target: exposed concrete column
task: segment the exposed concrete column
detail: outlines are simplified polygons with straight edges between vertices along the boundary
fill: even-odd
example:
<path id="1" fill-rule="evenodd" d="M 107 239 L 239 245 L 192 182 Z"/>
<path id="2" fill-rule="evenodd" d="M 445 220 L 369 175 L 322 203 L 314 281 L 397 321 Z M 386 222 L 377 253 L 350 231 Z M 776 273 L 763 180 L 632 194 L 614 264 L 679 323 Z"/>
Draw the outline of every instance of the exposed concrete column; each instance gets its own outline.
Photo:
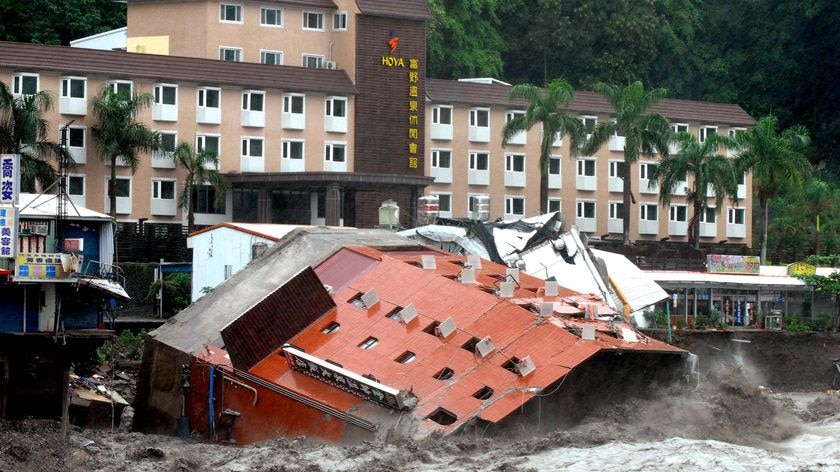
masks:
<path id="1" fill-rule="evenodd" d="M 328 226 L 339 226 L 341 217 L 341 206 L 340 187 L 338 183 L 329 183 L 326 188 L 325 205 L 325 224 Z"/>
<path id="2" fill-rule="evenodd" d="M 261 189 L 258 191 L 257 212 L 257 223 L 271 223 L 271 195 L 269 189 Z"/>

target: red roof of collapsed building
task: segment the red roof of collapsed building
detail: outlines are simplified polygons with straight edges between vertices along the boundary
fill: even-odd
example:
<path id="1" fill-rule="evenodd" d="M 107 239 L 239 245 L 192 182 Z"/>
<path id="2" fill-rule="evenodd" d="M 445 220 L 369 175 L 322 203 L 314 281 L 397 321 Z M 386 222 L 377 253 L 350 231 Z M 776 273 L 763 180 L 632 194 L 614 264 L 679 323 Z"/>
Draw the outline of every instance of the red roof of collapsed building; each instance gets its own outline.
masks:
<path id="1" fill-rule="evenodd" d="M 612 309 L 597 297 L 558 287 L 556 296 L 546 296 L 546 282 L 524 274 L 509 274 L 505 265 L 432 251 L 381 251 L 366 247 L 343 247 L 314 269 L 317 279 L 332 292 L 333 307 L 326 307 L 320 297 L 320 312 L 307 327 L 289 338 L 285 347 L 278 345 L 258 362 L 244 362 L 256 352 L 241 352 L 265 340 L 240 343 L 232 336 L 273 337 L 270 332 L 243 333 L 249 328 L 232 326 L 223 333 L 230 357 L 220 348 L 211 345 L 202 357 L 207 362 L 231 366 L 316 402 L 375 425 L 382 416 L 382 406 L 411 411 L 422 432 L 452 432 L 474 417 L 497 423 L 545 389 L 560 382 L 566 374 L 601 350 L 645 351 L 678 354 L 682 350 L 641 335 L 620 321 Z M 288 302 L 267 299 L 248 310 L 249 316 L 265 316 L 272 307 Z M 278 293 L 277 298 L 310 297 L 302 283 L 291 293 Z M 553 316 L 540 316 L 543 302 L 552 302 Z M 368 394 L 372 390 L 393 398 L 380 401 Z M 429 256 L 434 257 L 434 268 L 422 268 Z M 474 282 L 463 270 L 474 268 Z M 512 287 L 512 293 L 498 293 Z"/>

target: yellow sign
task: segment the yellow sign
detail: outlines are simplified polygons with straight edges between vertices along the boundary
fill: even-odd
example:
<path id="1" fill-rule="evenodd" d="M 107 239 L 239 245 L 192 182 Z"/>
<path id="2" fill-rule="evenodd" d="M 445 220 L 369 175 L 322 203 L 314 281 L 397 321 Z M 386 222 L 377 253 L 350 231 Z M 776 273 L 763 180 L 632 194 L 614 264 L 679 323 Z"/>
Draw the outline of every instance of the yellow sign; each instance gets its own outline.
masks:
<path id="1" fill-rule="evenodd" d="M 807 263 L 801 262 L 798 262 L 787 265 L 787 274 L 792 277 L 803 276 L 808 276 L 815 275 L 816 271 L 816 266 Z"/>
<path id="2" fill-rule="evenodd" d="M 15 274 L 15 279 L 63 279 L 71 277 L 74 263 L 73 256 L 69 254 L 51 253 L 25 253 L 18 255 Z"/>

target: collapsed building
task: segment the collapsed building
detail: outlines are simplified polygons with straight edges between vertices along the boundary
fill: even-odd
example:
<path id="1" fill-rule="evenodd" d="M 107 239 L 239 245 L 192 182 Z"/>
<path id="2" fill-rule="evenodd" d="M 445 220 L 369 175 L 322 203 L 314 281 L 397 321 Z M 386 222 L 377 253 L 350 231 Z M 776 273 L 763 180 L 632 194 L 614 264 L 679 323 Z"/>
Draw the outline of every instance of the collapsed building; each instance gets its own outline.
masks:
<path id="1" fill-rule="evenodd" d="M 454 255 L 387 232 L 338 228 L 300 228 L 288 234 L 264 254 L 152 333 L 147 341 L 135 405 L 135 430 L 170 434 L 200 432 L 204 437 L 244 444 L 276 437 L 302 435 L 336 442 L 365 440 L 396 434 L 417 438 L 431 433 L 448 434 L 479 426 L 483 430 L 535 424 L 534 418 L 564 417 L 571 420 L 585 413 L 586 403 L 603 399 L 609 390 L 676 374 L 686 352 L 643 335 L 624 322 L 621 316 L 597 295 L 581 293 L 475 256 Z"/>

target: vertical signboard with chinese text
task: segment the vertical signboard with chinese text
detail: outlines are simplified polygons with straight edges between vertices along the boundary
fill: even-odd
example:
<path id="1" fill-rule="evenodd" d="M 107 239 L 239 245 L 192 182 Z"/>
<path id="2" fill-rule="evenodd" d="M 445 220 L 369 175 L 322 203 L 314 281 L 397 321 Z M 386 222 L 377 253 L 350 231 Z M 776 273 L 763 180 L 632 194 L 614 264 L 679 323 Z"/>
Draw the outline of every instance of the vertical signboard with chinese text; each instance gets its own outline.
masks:
<path id="1" fill-rule="evenodd" d="M 4 154 L 0 156 L 0 205 L 17 205 L 19 200 L 20 169 L 20 156 L 16 154 Z"/>

